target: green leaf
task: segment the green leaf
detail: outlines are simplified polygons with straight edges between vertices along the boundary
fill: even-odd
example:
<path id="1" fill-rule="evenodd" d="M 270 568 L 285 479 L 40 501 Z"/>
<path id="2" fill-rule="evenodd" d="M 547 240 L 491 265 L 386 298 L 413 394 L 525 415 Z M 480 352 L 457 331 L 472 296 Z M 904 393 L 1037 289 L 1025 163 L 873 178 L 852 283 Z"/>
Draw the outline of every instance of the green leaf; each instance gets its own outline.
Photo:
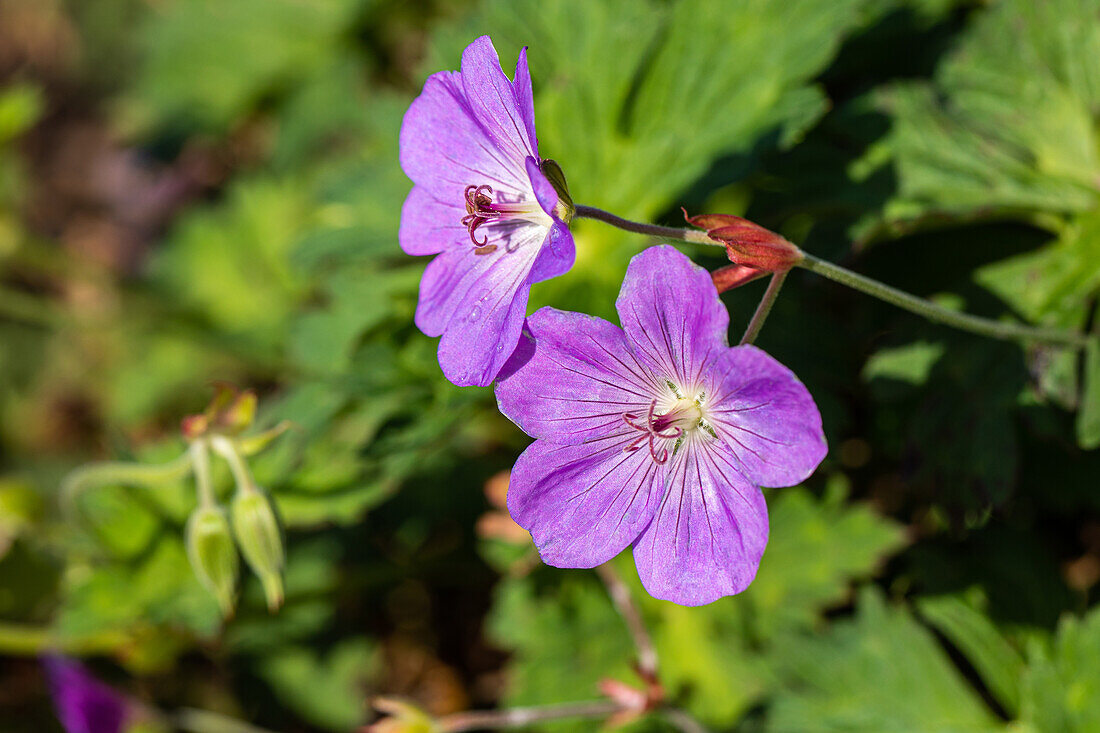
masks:
<path id="1" fill-rule="evenodd" d="M 977 280 L 1029 320 L 1070 328 L 1081 328 L 1085 315 L 1085 299 L 1100 288 L 1100 209 L 1080 216 L 1065 228 L 1059 240 L 1038 250 L 994 263 L 977 271 Z"/>
<path id="2" fill-rule="evenodd" d="M 953 596 L 941 596 L 919 599 L 917 605 L 920 614 L 962 652 L 977 671 L 990 691 L 1009 714 L 1015 715 L 1019 709 L 1020 699 L 1020 678 L 1024 669 L 1024 660 L 1014 648 L 1007 642 L 990 619 L 961 598 Z"/>
<path id="3" fill-rule="evenodd" d="M 310 191 L 298 180 L 258 178 L 235 184 L 224 203 L 192 214 L 182 219 L 154 263 L 155 276 L 167 293 L 209 321 L 213 326 L 238 338 L 245 337 L 267 347 L 277 341 L 295 307 L 308 294 L 308 283 L 290 264 L 288 255 L 306 227 L 311 213 Z"/>
<path id="4" fill-rule="evenodd" d="M 888 607 L 879 592 L 868 588 L 860 596 L 856 618 L 835 624 L 829 634 L 817 639 L 787 638 L 780 656 L 791 682 L 777 694 L 769 715 L 768 730 L 778 733 L 874 732 L 878 733 L 920 731 L 927 733 L 995 731 L 1003 726 L 955 668 L 929 632 L 913 620 L 903 609 Z"/>
<path id="5" fill-rule="evenodd" d="M 748 591 L 737 600 L 752 605 L 755 632 L 759 637 L 770 638 L 782 629 L 813 627 L 821 610 L 846 599 L 851 581 L 871 575 L 882 560 L 906 545 L 902 527 L 890 519 L 880 516 L 864 504 L 844 504 L 847 482 L 841 475 L 830 478 L 831 496 L 823 501 L 816 500 L 802 488 L 779 489 L 771 493 L 769 543 L 756 578 Z"/>
<path id="6" fill-rule="evenodd" d="M 1092 210 L 1100 200 L 1095 184 L 1100 174 L 1100 64 L 1100 24 L 1095 23 L 1100 7 L 1098 0 L 1054 0 L 1038 3 L 1027 0 L 1005 0 L 980 13 L 954 54 L 937 70 L 936 85 L 910 84 L 897 86 L 883 93 L 880 104 L 892 116 L 894 128 L 888 144 L 894 154 L 898 176 L 898 196 L 886 207 L 886 218 L 895 220 L 942 214 L 963 215 L 1070 213 Z"/>
<path id="7" fill-rule="evenodd" d="M 363 724 L 367 710 L 364 697 L 365 684 L 374 673 L 378 663 L 373 643 L 362 637 L 345 638 L 324 655 L 308 647 L 284 647 L 258 663 L 257 671 L 273 687 L 280 699 L 305 720 L 324 729 L 342 733 Z"/>
<path id="8" fill-rule="evenodd" d="M 592 698 L 598 695 L 597 684 L 604 676 L 631 680 L 630 662 L 634 657 L 632 642 L 624 624 L 613 608 L 605 590 L 592 573 L 565 571 L 559 577 L 560 582 L 554 593 L 540 593 L 531 578 L 505 579 L 498 588 L 489 621 L 489 634 L 496 642 L 515 651 L 509 668 L 505 699 L 507 705 L 539 704 Z"/>
<path id="9" fill-rule="evenodd" d="M 933 366 L 944 355 L 945 347 L 942 343 L 917 341 L 903 346 L 880 349 L 867 360 L 862 373 L 863 379 L 868 382 L 878 379 L 894 380 L 916 386 L 924 384 L 928 379 Z"/>
<path id="10" fill-rule="evenodd" d="M 1060 623 L 1056 636 L 1050 646 L 1037 642 L 1032 645 L 1028 669 L 1024 677 L 1020 717 L 1038 730 L 1077 733 L 1100 730 L 1100 611 L 1095 610 L 1082 619 L 1067 617 Z"/>
<path id="11" fill-rule="evenodd" d="M 169 534 L 162 537 L 158 543 L 136 562 L 99 564 L 92 567 L 75 562 L 67 575 L 60 612 L 55 624 L 59 636 L 75 638 L 104 631 L 144 632 L 143 641 L 127 659 L 127 665 L 142 669 L 163 669 L 172 665 L 176 656 L 184 651 L 189 637 L 210 637 L 221 627 L 222 618 L 216 600 L 195 578 L 179 536 Z"/>
<path id="12" fill-rule="evenodd" d="M 133 123 L 143 128 L 169 127 L 178 130 L 223 133 L 264 96 L 329 65 L 342 52 L 347 54 L 342 36 L 365 2 L 361 0 L 315 0 L 303 3 L 296 0 L 236 0 L 227 4 L 216 0 L 181 0 L 156 7 L 139 30 L 144 62 L 128 102 Z"/>

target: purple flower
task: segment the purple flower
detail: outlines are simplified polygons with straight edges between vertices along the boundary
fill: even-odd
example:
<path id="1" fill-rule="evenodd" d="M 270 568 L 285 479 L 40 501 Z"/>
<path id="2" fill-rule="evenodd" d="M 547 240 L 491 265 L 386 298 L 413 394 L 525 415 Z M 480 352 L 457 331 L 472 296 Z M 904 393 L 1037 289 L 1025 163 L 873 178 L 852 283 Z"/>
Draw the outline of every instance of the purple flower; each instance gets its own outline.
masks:
<path id="1" fill-rule="evenodd" d="M 744 590 L 754 578 L 768 538 L 768 517 L 760 486 L 790 486 L 807 479 L 827 453 L 820 415 L 810 394 L 793 373 L 755 346 L 727 346 L 728 315 L 707 272 L 668 245 L 646 250 L 632 259 L 616 304 L 623 329 L 591 316 L 543 307 L 526 321 L 528 334 L 495 389 L 501 411 L 537 440 L 519 457 L 511 476 L 507 505 L 516 522 L 530 531 L 544 561 L 557 567 L 592 567 L 611 559 L 632 543 L 641 581 L 652 596 L 686 605 L 701 605 Z"/>
<path id="2" fill-rule="evenodd" d="M 428 336 L 442 336 L 438 352 L 441 368 L 450 381 L 459 386 L 490 384 L 513 351 L 521 335 L 530 285 L 567 272 L 574 260 L 574 243 L 566 225 L 571 204 L 543 172 L 557 173 L 557 164 L 539 158 L 534 122 L 531 81 L 524 49 L 520 52 L 513 82 L 506 77 L 490 39 L 483 35 L 464 50 L 460 72 L 440 72 L 431 76 L 405 115 L 400 135 L 400 164 L 415 184 L 403 207 L 399 237 L 402 249 L 410 255 L 438 255 L 424 271 L 415 322 Z"/>
<path id="3" fill-rule="evenodd" d="M 128 704 L 124 697 L 111 688 L 92 677 L 83 666 L 73 660 L 58 656 L 50 656 L 44 662 L 58 716 L 67 733 L 120 733 L 127 715 Z"/>

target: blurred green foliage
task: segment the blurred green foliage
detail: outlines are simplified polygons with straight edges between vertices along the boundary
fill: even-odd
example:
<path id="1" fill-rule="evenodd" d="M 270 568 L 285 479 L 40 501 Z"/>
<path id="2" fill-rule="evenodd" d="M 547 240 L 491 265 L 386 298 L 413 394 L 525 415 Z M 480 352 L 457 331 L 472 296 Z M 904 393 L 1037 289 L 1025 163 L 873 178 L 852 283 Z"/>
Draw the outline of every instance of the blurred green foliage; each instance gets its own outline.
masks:
<path id="1" fill-rule="evenodd" d="M 529 542 L 486 529 L 503 519 L 482 488 L 524 448 L 525 438 L 497 413 L 490 389 L 455 389 L 440 376 L 433 343 L 411 324 L 423 262 L 404 256 L 395 243 L 401 205 L 410 186 L 396 162 L 401 114 L 429 72 L 456 68 L 464 45 L 489 32 L 509 72 L 520 47 L 529 46 L 541 153 L 562 163 L 575 200 L 638 219 L 677 224 L 679 207 L 747 215 L 804 246 L 897 286 L 985 316 L 1096 330 L 1100 316 L 1100 4 L 1094 0 L 959 0 L 633 1 L 166 0 L 158 3 L 13 0 L 0 9 L 36 31 L 36 43 L 17 43 L 1 21 L 0 90 L 0 683 L 0 717 L 17 731 L 57 730 L 39 685 L 15 686 L 46 648 L 94 657 L 98 673 L 152 707 L 209 709 L 281 731 L 348 731 L 367 719 L 374 694 L 409 696 L 431 711 L 591 699 L 605 676 L 635 683 L 631 638 L 594 573 L 540 567 Z M 822 408 L 831 454 L 806 486 L 768 492 L 772 536 L 757 579 L 745 594 L 695 609 L 646 598 L 627 555 L 615 560 L 653 633 L 669 698 L 715 730 L 833 731 L 1100 730 L 1100 616 L 1095 609 L 1100 552 L 1100 347 L 1080 353 L 996 343 L 945 331 L 834 285 L 794 274 L 758 342 L 803 378 Z M 217 378 L 259 389 L 261 426 L 297 425 L 251 461 L 256 480 L 272 495 L 287 531 L 286 605 L 269 615 L 259 583 L 245 577 L 235 616 L 227 620 L 190 570 L 181 536 L 196 499 L 191 479 L 89 489 L 79 524 L 59 512 L 59 479 L 75 465 L 106 458 L 161 464 L 183 453 L 178 419 L 203 407 Z M 646 241 L 588 221 L 577 223 L 578 265 L 564 277 L 535 287 L 534 302 L 614 318 L 613 300 L 629 259 Z M 764 286 L 757 283 L 725 295 L 736 336 Z M 228 503 L 233 481 L 219 464 L 214 489 Z M 718 266 L 713 252 L 687 250 L 701 265 Z M 667 730 L 667 723 L 643 718 L 633 728 Z"/>

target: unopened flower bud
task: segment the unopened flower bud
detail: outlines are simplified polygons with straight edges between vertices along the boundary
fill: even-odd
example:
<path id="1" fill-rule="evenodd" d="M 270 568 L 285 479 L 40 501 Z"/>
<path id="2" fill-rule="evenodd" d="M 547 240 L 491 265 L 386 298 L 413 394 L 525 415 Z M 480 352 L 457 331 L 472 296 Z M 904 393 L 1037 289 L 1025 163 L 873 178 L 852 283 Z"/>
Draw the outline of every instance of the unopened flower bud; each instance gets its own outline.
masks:
<path id="1" fill-rule="evenodd" d="M 553 186 L 558 195 L 558 203 L 553 212 L 555 216 L 565 224 L 569 224 L 575 213 L 575 206 L 568 189 L 564 173 L 559 164 L 551 159 L 544 159 L 539 166 L 541 171 Z"/>
<path id="2" fill-rule="evenodd" d="M 269 609 L 274 610 L 281 605 L 283 598 L 282 572 L 284 563 L 284 553 L 281 529 L 272 503 L 263 491 L 255 488 L 238 492 L 231 506 L 232 525 L 241 551 L 248 564 L 261 581 Z"/>
<path id="3" fill-rule="evenodd" d="M 192 513 L 187 523 L 185 534 L 188 557 L 196 575 L 205 587 L 216 597 L 224 615 L 229 616 L 233 609 L 233 597 L 238 569 L 238 555 L 230 530 L 229 524 L 222 509 L 212 506 L 201 506 Z"/>
<path id="4" fill-rule="evenodd" d="M 712 279 L 719 293 L 735 288 L 769 274 L 767 271 L 733 263 L 720 268 L 712 272 Z"/>
<path id="5" fill-rule="evenodd" d="M 787 271 L 804 259 L 803 253 L 797 246 L 775 233 L 741 217 L 731 215 L 711 214 L 688 216 L 685 210 L 685 219 L 692 225 L 706 230 L 709 238 L 724 245 L 730 260 L 736 264 L 772 273 Z"/>

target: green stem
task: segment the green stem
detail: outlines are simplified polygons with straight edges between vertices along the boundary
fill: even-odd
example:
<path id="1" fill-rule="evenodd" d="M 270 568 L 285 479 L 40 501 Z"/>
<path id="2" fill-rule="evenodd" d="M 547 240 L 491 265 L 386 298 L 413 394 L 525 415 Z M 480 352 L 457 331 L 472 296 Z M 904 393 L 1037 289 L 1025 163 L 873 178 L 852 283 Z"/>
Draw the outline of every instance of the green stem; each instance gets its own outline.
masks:
<path id="1" fill-rule="evenodd" d="M 250 493 L 256 491 L 256 486 L 248 468 L 234 444 L 228 437 L 215 435 L 210 440 L 211 448 L 225 459 L 233 475 L 239 491 L 243 493 Z"/>
<path id="2" fill-rule="evenodd" d="M 192 733 L 272 733 L 267 729 L 261 728 L 241 720 L 210 711 L 191 708 L 182 708 L 174 713 L 171 717 L 175 728 Z"/>
<path id="3" fill-rule="evenodd" d="M 796 265 L 839 283 L 890 303 L 933 321 L 962 330 L 996 339 L 1046 343 L 1075 348 L 1083 348 L 1090 340 L 1086 335 L 1068 330 L 1028 327 L 1020 324 L 992 320 L 948 309 L 803 252 L 805 258 Z M 577 205 L 576 217 L 596 219 L 626 231 L 696 243 L 723 246 L 718 242 L 711 240 L 703 230 L 659 226 L 630 221 L 593 207 Z M 755 332 L 746 332 L 746 338 L 756 336 Z"/>
<path id="4" fill-rule="evenodd" d="M 35 656 L 48 652 L 60 652 L 68 655 L 79 656 L 113 651 L 131 641 L 129 637 L 121 632 L 113 631 L 103 631 L 81 636 L 61 636 L 52 628 L 4 622 L 0 622 L 0 652 L 8 655 Z"/>
<path id="5" fill-rule="evenodd" d="M 584 702 L 551 704 L 543 706 L 522 707 L 499 710 L 461 712 L 448 715 L 438 719 L 439 729 L 448 733 L 488 729 L 503 729 L 528 726 L 540 722 L 571 719 L 605 718 L 621 710 L 621 706 L 617 703 L 609 700 L 595 700 Z"/>
<path id="6" fill-rule="evenodd" d="M 1020 324 L 992 320 L 952 310 L 902 291 L 808 254 L 804 254 L 804 259 L 797 265 L 829 279 L 885 301 L 935 322 L 973 333 L 997 339 L 1031 342 L 1042 342 L 1082 349 L 1089 339 L 1082 334 L 1064 330 L 1028 327 Z"/>
<path id="7" fill-rule="evenodd" d="M 216 506 L 216 499 L 211 476 L 209 456 L 207 442 L 203 439 L 198 439 L 191 443 L 189 450 L 191 457 L 195 476 L 199 505 L 205 508 Z"/>
<path id="8" fill-rule="evenodd" d="M 74 515 L 79 495 L 88 488 L 107 485 L 126 485 L 149 486 L 163 484 L 181 479 L 191 472 L 193 466 L 191 452 L 186 452 L 174 460 L 161 464 L 147 464 L 124 462 L 105 462 L 88 464 L 73 470 L 63 480 L 60 488 L 62 509 L 66 512 Z"/>
<path id="9" fill-rule="evenodd" d="M 705 231 L 694 229 L 671 227 L 635 222 L 622 218 L 603 210 L 591 206 L 577 205 L 575 212 L 575 218 L 588 218 L 598 220 L 623 230 L 647 235 L 660 238 L 668 238 L 695 243 L 722 247 L 722 244 L 710 238 Z"/>
<path id="10" fill-rule="evenodd" d="M 773 274 L 765 292 L 752 317 L 741 340 L 740 345 L 753 344 L 771 310 L 786 277 L 788 271 L 781 271 Z"/>

